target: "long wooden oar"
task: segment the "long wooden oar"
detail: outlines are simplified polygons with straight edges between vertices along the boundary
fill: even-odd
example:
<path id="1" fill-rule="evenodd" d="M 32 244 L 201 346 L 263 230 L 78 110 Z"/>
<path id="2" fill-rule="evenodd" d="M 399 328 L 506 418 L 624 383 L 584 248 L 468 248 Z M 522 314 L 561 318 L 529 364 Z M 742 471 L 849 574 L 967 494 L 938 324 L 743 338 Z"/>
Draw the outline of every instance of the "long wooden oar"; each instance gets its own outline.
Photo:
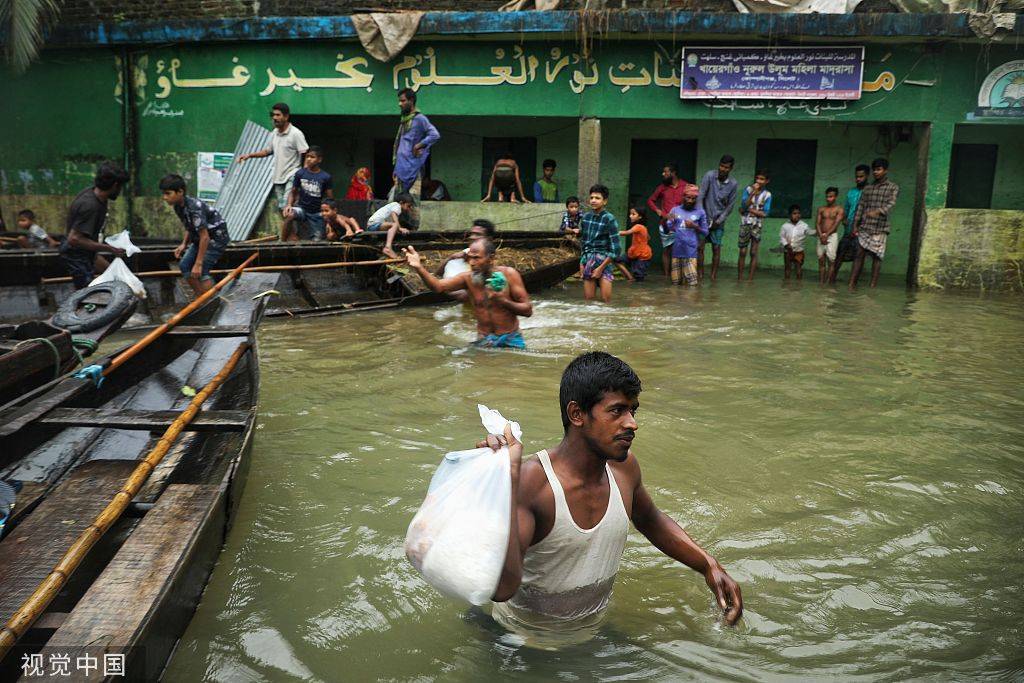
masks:
<path id="1" fill-rule="evenodd" d="M 0 632 L 0 662 L 10 649 L 46 609 L 52 600 L 63 587 L 91 549 L 121 515 L 141 489 L 154 469 L 161 461 L 183 429 L 193 420 L 203 404 L 230 374 L 249 347 L 248 341 L 238 346 L 224 367 L 192 400 L 188 406 L 163 434 L 156 445 L 138 465 L 108 505 L 72 544 L 50 573 L 8 621 Z"/>
<path id="2" fill-rule="evenodd" d="M 310 270 L 329 269 L 356 266 L 374 266 L 394 264 L 406 262 L 404 258 L 397 259 L 383 259 L 367 261 L 349 261 L 309 264 L 297 265 L 276 265 L 247 268 L 245 272 L 284 272 L 302 270 Z M 166 270 L 164 271 L 145 271 L 134 274 L 138 277 L 142 278 L 153 277 L 176 277 L 181 276 L 180 270 Z M 61 277 L 45 278 L 41 279 L 41 284 L 49 284 L 71 282 L 71 277 Z M 227 269 L 210 270 L 211 274 L 221 274 L 233 272 Z"/>
<path id="3" fill-rule="evenodd" d="M 192 312 L 201 306 L 245 270 L 249 263 L 256 259 L 258 254 L 254 253 L 236 268 L 232 270 L 209 290 L 202 294 L 167 321 L 153 330 L 140 340 L 117 356 L 104 368 L 102 375 L 107 376 L 180 322 Z"/>

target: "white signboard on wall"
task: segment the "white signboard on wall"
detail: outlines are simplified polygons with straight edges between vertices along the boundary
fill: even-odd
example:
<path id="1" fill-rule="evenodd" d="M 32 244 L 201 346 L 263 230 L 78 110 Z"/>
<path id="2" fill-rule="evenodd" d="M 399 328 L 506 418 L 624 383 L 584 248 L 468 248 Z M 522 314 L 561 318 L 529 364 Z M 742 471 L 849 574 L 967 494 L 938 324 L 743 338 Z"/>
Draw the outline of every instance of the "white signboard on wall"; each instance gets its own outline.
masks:
<path id="1" fill-rule="evenodd" d="M 218 199 L 225 175 L 233 159 L 233 153 L 201 152 L 197 155 L 196 195 L 199 199 L 214 202 Z"/>

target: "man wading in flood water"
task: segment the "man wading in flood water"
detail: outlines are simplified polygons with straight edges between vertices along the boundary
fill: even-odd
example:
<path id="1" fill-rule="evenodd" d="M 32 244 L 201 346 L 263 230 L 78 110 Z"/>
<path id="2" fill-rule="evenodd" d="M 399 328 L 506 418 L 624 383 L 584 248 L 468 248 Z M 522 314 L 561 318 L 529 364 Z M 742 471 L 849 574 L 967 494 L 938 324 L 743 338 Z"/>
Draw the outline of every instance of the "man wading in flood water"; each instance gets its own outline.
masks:
<path id="1" fill-rule="evenodd" d="M 630 449 L 638 425 L 635 418 L 642 383 L 628 364 L 604 352 L 590 352 L 575 358 L 562 374 L 559 399 L 565 433 L 562 442 L 521 465 L 522 445 L 506 431 L 505 440 L 511 440 L 512 517 L 508 551 L 494 599 L 493 618 L 505 627 L 540 645 L 565 633 L 585 635 L 597 627 L 608 604 L 631 522 L 660 551 L 703 575 L 729 625 L 735 624 L 742 614 L 741 589 L 718 562 L 689 537 L 677 523 L 657 508 L 642 483 L 640 465 Z M 480 446 L 500 447 L 499 438 L 490 435 Z"/>
<path id="2" fill-rule="evenodd" d="M 515 268 L 494 265 L 495 243 L 488 238 L 480 238 L 473 242 L 467 251 L 466 260 L 472 270 L 448 278 L 439 279 L 423 267 L 420 256 L 411 245 L 404 249 L 408 264 L 417 273 L 428 288 L 435 292 L 452 293 L 461 290 L 467 291 L 477 323 L 478 338 L 474 345 L 479 347 L 525 349 L 526 345 L 519 328 L 518 316 L 528 317 L 532 315 L 533 309 L 521 276 Z"/>

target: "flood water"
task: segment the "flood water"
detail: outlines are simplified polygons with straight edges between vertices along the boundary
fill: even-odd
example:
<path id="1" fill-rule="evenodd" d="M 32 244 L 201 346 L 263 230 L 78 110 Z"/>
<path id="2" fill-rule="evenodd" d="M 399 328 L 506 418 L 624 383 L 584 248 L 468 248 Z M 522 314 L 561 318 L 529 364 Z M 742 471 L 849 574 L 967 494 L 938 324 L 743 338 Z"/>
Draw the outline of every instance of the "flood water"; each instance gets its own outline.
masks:
<path id="1" fill-rule="evenodd" d="M 203 600 L 165 676 L 169 681 L 397 681 L 799 679 L 834 677 L 862 681 L 1024 676 L 1024 501 L 1024 314 L 1020 299 L 908 292 L 896 286 L 870 291 L 822 290 L 814 283 L 785 287 L 770 273 L 752 286 L 727 280 L 699 292 L 666 288 L 660 280 L 616 290 L 613 305 L 583 304 L 578 283 L 541 295 L 524 327 L 528 353 L 465 351 L 474 325 L 458 306 L 264 324 L 261 331 L 262 381 L 259 425 L 244 497 L 229 539 Z M 629 361 L 644 382 L 635 451 L 654 501 L 715 555 L 742 586 L 746 609 L 738 628 L 722 627 L 702 577 L 661 555 L 634 531 L 629 539 L 607 619 L 595 640 L 554 653 L 520 647 L 487 617 L 440 596 L 408 564 L 401 549 L 406 529 L 444 452 L 471 446 L 481 433 L 475 404 L 482 402 L 521 422 L 528 453 L 559 441 L 558 382 L 562 369 L 578 352 L 607 349 Z"/>

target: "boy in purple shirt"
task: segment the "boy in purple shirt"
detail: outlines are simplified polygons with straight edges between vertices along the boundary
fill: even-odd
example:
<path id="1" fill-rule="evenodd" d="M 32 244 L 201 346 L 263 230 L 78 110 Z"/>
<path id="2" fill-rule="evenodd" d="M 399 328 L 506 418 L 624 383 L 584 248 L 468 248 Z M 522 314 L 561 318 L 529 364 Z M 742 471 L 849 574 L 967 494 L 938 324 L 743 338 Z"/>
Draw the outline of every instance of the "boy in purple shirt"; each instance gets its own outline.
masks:
<path id="1" fill-rule="evenodd" d="M 668 227 L 673 231 L 675 239 L 672 245 L 671 280 L 673 284 L 681 284 L 684 278 L 689 286 L 698 286 L 697 258 L 699 251 L 700 239 L 708 237 L 709 223 L 705 211 L 697 206 L 698 186 L 688 185 L 683 195 L 683 201 L 681 205 L 673 208 L 668 215 Z"/>

